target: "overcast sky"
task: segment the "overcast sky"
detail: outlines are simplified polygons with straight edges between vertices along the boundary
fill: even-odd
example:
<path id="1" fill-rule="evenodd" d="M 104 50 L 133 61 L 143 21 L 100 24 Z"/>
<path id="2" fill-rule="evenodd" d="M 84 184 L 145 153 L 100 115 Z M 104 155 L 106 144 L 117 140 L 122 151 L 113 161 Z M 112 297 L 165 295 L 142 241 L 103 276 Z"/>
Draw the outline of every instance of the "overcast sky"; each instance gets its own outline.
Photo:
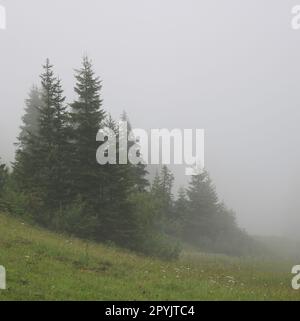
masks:
<path id="1" fill-rule="evenodd" d="M 104 108 L 117 118 L 124 108 L 129 115 L 134 127 L 147 128 L 204 128 L 206 132 L 206 164 L 216 185 L 218 193 L 225 202 L 236 211 L 239 224 L 252 233 L 295 234 L 300 227 L 299 172 L 300 74 L 300 31 L 293 31 L 290 26 L 292 5 L 297 4 L 297 0 L 87 0 L 0 0 L 7 10 L 7 30 L 0 30 L 0 91 L 1 107 L 0 130 L 0 156 L 9 162 L 14 158 L 14 147 L 26 96 L 31 85 L 38 82 L 42 64 L 48 56 L 62 80 L 69 100 L 73 98 L 73 69 L 79 67 L 82 55 L 87 54 L 93 59 L 96 71 L 103 81 Z"/>

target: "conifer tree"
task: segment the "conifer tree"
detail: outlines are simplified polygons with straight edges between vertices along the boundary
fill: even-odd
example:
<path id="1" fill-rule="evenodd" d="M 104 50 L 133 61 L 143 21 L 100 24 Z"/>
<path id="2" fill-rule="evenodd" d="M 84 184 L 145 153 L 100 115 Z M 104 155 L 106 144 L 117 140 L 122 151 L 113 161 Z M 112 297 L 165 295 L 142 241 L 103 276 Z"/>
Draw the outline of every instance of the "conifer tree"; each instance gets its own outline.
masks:
<path id="1" fill-rule="evenodd" d="M 173 196 L 172 191 L 174 180 L 174 176 L 167 166 L 165 164 L 162 168 L 161 173 L 161 179 L 160 177 L 161 183 L 161 190 L 163 194 L 165 201 L 165 206 L 169 209 L 172 205 Z"/>
<path id="2" fill-rule="evenodd" d="M 166 220 L 172 219 L 173 211 L 173 198 L 172 191 L 174 179 L 174 177 L 172 173 L 166 165 L 164 165 L 161 169 L 160 173 L 157 172 L 153 182 L 152 187 L 151 189 L 152 193 L 159 202 L 161 207 L 162 217 Z"/>
<path id="3" fill-rule="evenodd" d="M 73 184 L 73 188 L 76 193 L 82 196 L 83 200 L 91 204 L 95 203 L 102 193 L 101 191 L 104 187 L 100 177 L 104 175 L 96 161 L 96 152 L 99 145 L 96 141 L 96 136 L 99 130 L 103 125 L 105 117 L 105 113 L 102 107 L 102 102 L 100 95 L 102 86 L 99 77 L 96 77 L 93 70 L 91 61 L 86 57 L 84 57 L 81 69 L 75 71 L 76 85 L 74 89 L 77 95 L 77 99 L 71 104 L 71 120 L 73 129 L 72 134 L 73 150 L 72 175 L 74 180 Z"/>
<path id="4" fill-rule="evenodd" d="M 65 98 L 62 87 L 60 79 L 56 79 L 54 91 L 54 130 L 53 134 L 54 142 L 54 172 L 53 177 L 57 187 L 54 196 L 60 208 L 65 205 L 69 202 L 72 195 L 71 186 L 72 179 L 71 174 L 71 151 L 70 134 L 71 136 L 70 119 L 69 114 L 67 110 L 67 106 L 65 103 Z"/>
<path id="5" fill-rule="evenodd" d="M 120 153 L 125 151 L 121 150 L 118 124 L 109 115 L 104 124 L 116 134 L 116 164 L 108 164 L 102 165 L 102 179 L 105 183 L 105 187 L 103 189 L 104 194 L 102 197 L 101 210 L 103 214 L 101 220 L 102 226 L 99 231 L 98 235 L 106 240 L 110 240 L 124 246 L 133 248 L 138 232 L 143 227 L 139 225 L 140 220 L 137 220 L 134 211 L 134 206 L 130 200 L 130 196 L 137 192 L 137 177 L 136 166 L 128 162 L 126 164 L 120 163 Z M 127 147 L 129 148 L 131 144 L 128 140 L 128 136 L 121 138 L 127 141 Z M 131 127 L 128 121 L 128 134 Z"/>
<path id="6" fill-rule="evenodd" d="M 19 139 L 20 145 L 16 155 L 15 170 L 15 176 L 22 191 L 38 199 L 43 207 L 44 211 L 39 210 L 37 219 L 40 223 L 49 224 L 56 209 L 61 207 L 67 200 L 67 173 L 69 155 L 66 154 L 69 139 L 68 134 L 68 120 L 64 96 L 60 80 L 54 76 L 53 68 L 48 59 L 43 67 L 44 70 L 41 76 L 41 91 L 40 104 L 38 108 L 38 122 L 37 131 L 27 131 L 26 137 L 20 135 Z"/>
<path id="7" fill-rule="evenodd" d="M 45 72 L 41 75 L 42 93 L 42 105 L 40 109 L 39 130 L 34 146 L 38 160 L 38 167 L 39 171 L 37 179 L 37 184 L 44 193 L 45 200 L 44 201 L 49 209 L 53 210 L 62 206 L 66 201 L 68 188 L 67 183 L 67 178 L 69 163 L 69 155 L 68 151 L 69 139 L 68 134 L 69 128 L 69 124 L 67 112 L 67 108 L 60 79 L 54 76 L 53 68 L 48 59 L 43 67 Z"/>
<path id="8" fill-rule="evenodd" d="M 172 215 L 169 220 L 169 233 L 175 236 L 175 237 L 182 238 L 183 236 L 183 229 L 186 223 L 186 217 L 189 209 L 188 206 L 188 202 L 186 194 L 186 191 L 182 186 L 178 191 L 177 199 L 174 203 L 173 208 Z"/>
<path id="9" fill-rule="evenodd" d="M 161 183 L 159 173 L 157 169 L 153 180 L 153 182 L 151 187 L 151 191 L 154 196 L 159 196 L 161 192 Z"/>
<path id="10" fill-rule="evenodd" d="M 218 215 L 219 203 L 217 194 L 208 173 L 205 171 L 198 175 L 192 176 L 187 192 L 188 200 L 188 209 L 184 227 L 184 234 L 186 239 L 199 246 L 203 240 L 213 240 L 216 236 L 216 216 Z"/>
<path id="11" fill-rule="evenodd" d="M 188 209 L 187 198 L 186 194 L 186 190 L 182 187 L 180 187 L 178 191 L 178 195 L 174 206 L 174 214 L 175 218 L 181 222 L 185 219 L 185 215 Z"/>

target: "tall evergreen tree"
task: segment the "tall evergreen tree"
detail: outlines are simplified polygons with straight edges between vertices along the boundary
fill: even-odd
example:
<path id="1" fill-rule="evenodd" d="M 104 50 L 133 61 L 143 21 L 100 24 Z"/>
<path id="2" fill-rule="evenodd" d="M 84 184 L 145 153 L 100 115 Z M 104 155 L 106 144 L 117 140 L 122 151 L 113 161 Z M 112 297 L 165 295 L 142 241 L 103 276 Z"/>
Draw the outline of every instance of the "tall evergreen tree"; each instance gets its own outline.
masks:
<path id="1" fill-rule="evenodd" d="M 54 196 L 60 207 L 66 205 L 69 200 L 72 194 L 71 187 L 72 178 L 71 177 L 71 148 L 70 137 L 71 133 L 70 120 L 69 114 L 67 110 L 67 106 L 65 103 L 65 98 L 62 87 L 60 79 L 56 79 L 54 91 L 54 129 L 53 135 L 54 141 L 54 173 L 53 177 L 54 179 L 53 183 L 57 185 Z"/>
<path id="2" fill-rule="evenodd" d="M 184 233 L 186 240 L 199 245 L 206 240 L 213 240 L 216 236 L 216 218 L 218 214 L 219 207 L 219 203 L 217 194 L 208 173 L 205 170 L 203 173 L 193 176 L 190 182 L 187 190 L 188 202 L 188 209 L 184 227 Z"/>
<path id="3" fill-rule="evenodd" d="M 100 95 L 102 86 L 99 77 L 95 76 L 91 61 L 86 57 L 84 57 L 81 69 L 75 71 L 76 85 L 74 89 L 77 95 L 77 99 L 71 104 L 71 120 L 73 128 L 72 137 L 73 147 L 73 153 L 72 174 L 74 181 L 73 189 L 78 194 L 88 203 L 93 204 L 98 199 L 102 192 L 101 191 L 104 187 L 100 177 L 101 173 L 100 167 L 96 161 L 96 151 L 100 144 L 96 142 L 96 136 L 99 130 L 103 125 L 105 117 L 105 113 L 102 107 L 102 102 Z"/>
<path id="4" fill-rule="evenodd" d="M 181 222 L 184 220 L 185 216 L 186 211 L 187 213 L 188 207 L 187 198 L 186 194 L 186 190 L 182 187 L 180 187 L 178 191 L 178 195 L 176 201 L 175 200 L 174 210 L 175 218 Z"/>
<path id="5" fill-rule="evenodd" d="M 134 211 L 134 205 L 131 200 L 130 196 L 138 191 L 138 178 L 142 180 L 142 176 L 138 176 L 137 170 L 137 166 L 130 163 L 124 164 L 120 162 L 120 153 L 125 151 L 120 149 L 120 139 L 126 139 L 128 150 L 133 143 L 128 141 L 128 136 L 120 137 L 118 123 L 117 125 L 110 115 L 105 122 L 105 126 L 111 129 L 116 135 L 116 164 L 110 164 L 102 165 L 102 181 L 105 181 L 105 186 L 103 189 L 101 208 L 104 213 L 101 221 L 102 223 L 98 234 L 106 240 L 110 240 L 124 246 L 130 247 L 134 247 L 138 233 L 141 228 L 140 224 L 140 220 L 138 220 Z M 130 132 L 131 128 L 129 121 L 128 124 L 128 133 Z"/>
<path id="6" fill-rule="evenodd" d="M 173 198 L 172 190 L 174 181 L 174 176 L 167 166 L 165 164 L 162 168 L 161 173 L 161 188 L 164 198 L 165 198 L 166 206 L 169 207 L 171 206 Z"/>
<path id="7" fill-rule="evenodd" d="M 154 196 L 158 197 L 160 195 L 161 191 L 161 183 L 160 176 L 158 170 L 156 170 L 156 171 L 151 188 L 151 191 Z"/>
<path id="8" fill-rule="evenodd" d="M 60 80 L 54 76 L 53 68 L 48 59 L 43 67 L 44 71 L 41 76 L 41 98 L 40 105 L 38 109 L 38 129 L 36 132 L 32 131 L 27 131 L 26 137 L 19 135 L 20 146 L 16 156 L 15 168 L 16 178 L 23 191 L 38 198 L 44 208 L 50 210 L 45 212 L 39 211 L 37 220 L 45 224 L 49 224 L 51 217 L 47 217 L 47 213 L 54 213 L 55 209 L 61 207 L 66 200 L 67 185 L 67 181 L 66 177 L 69 157 L 66 153 L 69 138 L 67 134 L 69 128 L 66 109 L 65 100 Z"/>
<path id="9" fill-rule="evenodd" d="M 37 156 L 39 160 L 39 177 L 36 179 L 38 184 L 44 192 L 45 202 L 49 208 L 53 210 L 62 206 L 66 200 L 67 186 L 67 171 L 69 164 L 68 144 L 69 139 L 68 135 L 69 127 L 67 108 L 60 79 L 54 76 L 53 68 L 48 59 L 43 67 L 45 72 L 41 75 L 42 93 L 42 107 L 40 108 L 39 131 L 36 142 L 34 147 L 37 148 Z"/>
<path id="10" fill-rule="evenodd" d="M 160 174 L 156 173 L 152 186 L 152 192 L 159 201 L 161 205 L 162 217 L 163 217 L 167 220 L 172 219 L 173 207 L 173 196 L 172 191 L 174 180 L 174 176 L 167 166 L 165 164 L 161 169 Z"/>

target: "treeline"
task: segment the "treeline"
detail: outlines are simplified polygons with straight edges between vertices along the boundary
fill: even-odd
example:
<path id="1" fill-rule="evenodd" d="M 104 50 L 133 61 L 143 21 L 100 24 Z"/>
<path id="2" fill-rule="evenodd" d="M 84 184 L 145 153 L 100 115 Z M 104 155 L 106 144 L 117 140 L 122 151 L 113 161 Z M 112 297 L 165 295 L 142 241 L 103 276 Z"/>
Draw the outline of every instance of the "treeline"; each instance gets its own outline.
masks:
<path id="1" fill-rule="evenodd" d="M 164 165 L 151 184 L 147 178 L 147 168 L 143 164 L 134 165 L 108 164 L 100 166 L 96 160 L 96 152 L 101 143 L 96 141 L 96 135 L 101 128 L 108 127 L 115 132 L 118 140 L 118 123 L 103 109 L 101 95 L 102 82 L 95 74 L 90 60 L 86 56 L 75 75 L 76 83 L 74 89 L 77 98 L 71 103 L 67 104 L 61 80 L 54 73 L 53 68 L 48 59 L 43 67 L 40 86 L 32 88 L 26 103 L 26 107 L 18 140 L 15 160 L 10 174 L 5 165 L 0 165 L 0 203 L 1 209 L 23 217 L 52 230 L 69 233 L 84 238 L 102 242 L 107 242 L 146 254 L 169 258 L 175 258 L 180 254 L 181 244 L 187 243 L 199 249 L 230 254 L 249 254 L 253 249 L 252 240 L 237 226 L 234 214 L 220 202 L 207 172 L 192 177 L 187 189 L 181 189 L 175 198 L 172 193 L 174 178 L 168 167 Z M 129 120 L 124 112 L 122 120 L 127 121 L 130 130 Z"/>

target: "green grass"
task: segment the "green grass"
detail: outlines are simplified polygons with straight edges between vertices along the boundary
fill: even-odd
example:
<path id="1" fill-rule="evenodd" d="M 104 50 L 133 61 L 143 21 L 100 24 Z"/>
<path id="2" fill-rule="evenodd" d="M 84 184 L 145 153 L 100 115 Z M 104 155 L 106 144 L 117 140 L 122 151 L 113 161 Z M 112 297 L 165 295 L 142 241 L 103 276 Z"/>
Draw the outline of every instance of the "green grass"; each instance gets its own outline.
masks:
<path id="1" fill-rule="evenodd" d="M 248 259 L 230 258 L 225 256 L 194 253 L 184 253 L 178 261 L 168 262 L 156 259 L 142 257 L 126 251 L 59 235 L 34 227 L 0 213 L 0 265 L 6 266 L 8 290 L 0 290 L 0 300 L 272 300 L 300 300 L 300 292 L 291 289 L 291 266 L 300 262 L 277 262 Z"/>

